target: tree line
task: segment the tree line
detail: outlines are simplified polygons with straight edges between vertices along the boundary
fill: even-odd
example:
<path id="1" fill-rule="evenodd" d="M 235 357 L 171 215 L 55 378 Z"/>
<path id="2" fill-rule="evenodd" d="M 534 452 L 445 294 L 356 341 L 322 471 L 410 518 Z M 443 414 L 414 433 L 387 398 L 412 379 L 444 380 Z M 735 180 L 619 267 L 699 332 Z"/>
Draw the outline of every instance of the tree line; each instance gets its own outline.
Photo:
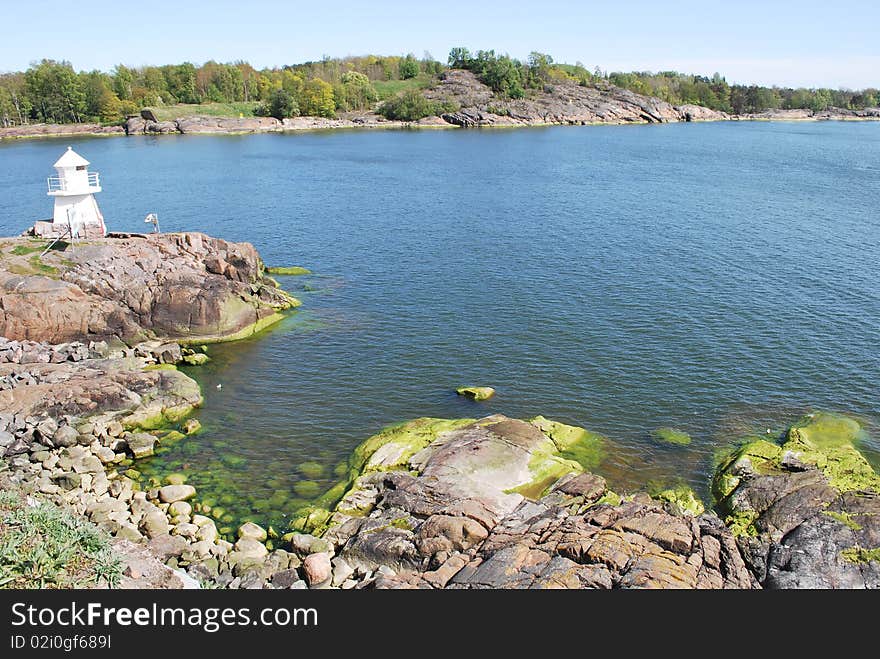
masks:
<path id="1" fill-rule="evenodd" d="M 566 80 L 585 86 L 615 85 L 678 105 L 692 103 L 731 113 L 754 113 L 777 108 L 823 110 L 832 107 L 855 109 L 880 106 L 880 91 L 873 88 L 860 91 L 731 85 L 718 73 L 710 77 L 673 72 L 604 72 L 597 68 L 590 72 L 583 64 L 559 64 L 550 55 L 533 51 L 525 61 L 489 50 L 472 51 L 458 46 L 450 51 L 446 64 L 435 60 L 428 52 L 423 55 L 346 57 L 258 70 L 246 62 L 220 63 L 214 61 L 131 68 L 121 64 L 110 71 L 76 71 L 69 62 L 45 59 L 24 71 L 0 74 L 0 127 L 38 122 L 57 123 L 99 122 L 116 123 L 146 107 L 208 103 L 251 103 L 254 114 L 283 118 L 301 115 L 333 117 L 339 111 L 376 109 L 381 85 L 399 80 L 400 92 L 377 108 L 389 118 L 412 120 L 443 111 L 454 111 L 450 104 L 427 101 L 419 92 L 447 68 L 468 69 L 503 98 L 519 99 Z"/>
<path id="2" fill-rule="evenodd" d="M 823 88 L 802 88 L 770 87 L 754 85 L 729 84 L 718 72 L 711 77 L 687 75 L 672 71 L 658 72 L 640 72 L 600 74 L 611 83 L 643 95 L 654 96 L 676 105 L 687 104 L 697 104 L 716 110 L 735 114 L 758 113 L 771 109 L 805 109 L 820 111 L 833 107 L 853 110 L 880 106 L 880 91 L 873 88 L 858 91 Z"/>
<path id="3" fill-rule="evenodd" d="M 257 114 L 334 116 L 337 111 L 372 109 L 378 99 L 374 83 L 381 81 L 408 80 L 421 77 L 430 78 L 444 69 L 443 65 L 426 53 L 420 60 L 413 55 L 348 57 L 258 70 L 246 62 L 222 63 L 209 61 L 199 66 L 189 63 L 131 68 L 121 64 L 109 72 L 96 71 L 77 72 L 70 62 L 45 59 L 24 71 L 0 74 L 0 126 L 18 125 L 36 122 L 55 123 L 101 122 L 116 123 L 146 107 L 186 104 L 253 102 Z"/>

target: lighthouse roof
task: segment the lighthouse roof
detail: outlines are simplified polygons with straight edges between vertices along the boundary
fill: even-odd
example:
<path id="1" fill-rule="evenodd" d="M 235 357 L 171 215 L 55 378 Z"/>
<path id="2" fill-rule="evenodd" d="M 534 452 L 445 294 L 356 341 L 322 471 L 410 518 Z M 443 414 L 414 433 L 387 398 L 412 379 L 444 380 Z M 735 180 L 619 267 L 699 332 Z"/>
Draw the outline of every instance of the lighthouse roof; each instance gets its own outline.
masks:
<path id="1" fill-rule="evenodd" d="M 53 166 L 56 168 L 71 168 L 79 166 L 86 166 L 90 164 L 87 160 L 72 150 L 72 147 L 68 146 L 66 151 Z"/>

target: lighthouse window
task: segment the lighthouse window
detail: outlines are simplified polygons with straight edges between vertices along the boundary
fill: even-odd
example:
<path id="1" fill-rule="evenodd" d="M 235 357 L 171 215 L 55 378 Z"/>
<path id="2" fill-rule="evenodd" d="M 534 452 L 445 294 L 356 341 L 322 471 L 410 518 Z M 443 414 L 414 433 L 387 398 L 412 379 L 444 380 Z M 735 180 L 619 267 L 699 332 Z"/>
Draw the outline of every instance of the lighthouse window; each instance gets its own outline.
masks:
<path id="1" fill-rule="evenodd" d="M 82 171 L 86 170 L 86 166 L 82 165 L 78 166 L 76 168 L 77 171 Z"/>

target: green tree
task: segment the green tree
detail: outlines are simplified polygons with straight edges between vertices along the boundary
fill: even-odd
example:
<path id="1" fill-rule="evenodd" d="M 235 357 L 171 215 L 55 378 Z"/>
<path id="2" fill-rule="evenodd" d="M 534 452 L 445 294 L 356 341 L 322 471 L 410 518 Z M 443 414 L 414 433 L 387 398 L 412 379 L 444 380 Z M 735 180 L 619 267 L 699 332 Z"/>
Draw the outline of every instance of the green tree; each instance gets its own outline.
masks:
<path id="1" fill-rule="evenodd" d="M 267 108 L 265 113 L 280 120 L 294 116 L 299 113 L 299 109 L 292 95 L 284 89 L 277 89 L 271 93 Z"/>
<path id="2" fill-rule="evenodd" d="M 25 74 L 28 92 L 35 102 L 33 110 L 38 120 L 53 123 L 78 123 L 82 121 L 85 108 L 85 99 L 79 80 L 70 63 L 44 59 L 38 64 L 31 67 Z"/>
<path id="3" fill-rule="evenodd" d="M 320 79 L 315 78 L 304 83 L 297 99 L 299 108 L 302 115 L 307 116 L 312 116 L 331 117 L 335 116 L 335 103 L 332 85 Z"/>
<path id="4" fill-rule="evenodd" d="M 366 75 L 353 71 L 348 71 L 342 75 L 339 94 L 335 94 L 337 107 L 346 110 L 362 110 L 371 108 L 378 98 L 375 89 Z"/>
<path id="5" fill-rule="evenodd" d="M 133 74 L 131 70 L 122 64 L 118 64 L 114 69 L 112 73 L 114 91 L 121 100 L 130 100 L 132 96 Z"/>
<path id="6" fill-rule="evenodd" d="M 419 64 L 414 55 L 409 54 L 400 61 L 398 66 L 399 76 L 400 80 L 405 80 L 414 78 L 419 75 L 420 69 Z"/>
<path id="7" fill-rule="evenodd" d="M 455 47 L 450 50 L 448 58 L 448 65 L 452 68 L 469 68 L 471 61 L 471 55 L 469 49 L 462 47 Z"/>

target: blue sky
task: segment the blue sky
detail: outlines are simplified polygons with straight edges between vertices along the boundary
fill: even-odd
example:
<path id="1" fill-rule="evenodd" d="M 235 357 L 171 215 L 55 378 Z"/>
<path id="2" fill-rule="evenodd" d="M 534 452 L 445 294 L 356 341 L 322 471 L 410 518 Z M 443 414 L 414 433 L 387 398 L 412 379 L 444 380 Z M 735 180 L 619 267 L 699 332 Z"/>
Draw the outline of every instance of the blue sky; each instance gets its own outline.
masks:
<path id="1" fill-rule="evenodd" d="M 880 19 L 880 3 L 859 1 L 845 4 L 811 0 L 726 0 L 561 2 L 557 0 L 454 2 L 382 1 L 284 2 L 277 0 L 190 2 L 186 0 L 128 3 L 117 0 L 25 1 L 1 0 L 4 27 L 0 47 L 0 71 L 19 70 L 44 57 L 70 60 L 77 69 L 109 69 L 118 62 L 134 65 L 245 59 L 258 68 L 318 59 L 324 55 L 429 53 L 444 61 L 451 47 L 490 48 L 524 58 L 532 50 L 551 53 L 556 60 L 612 70 L 676 70 L 710 75 L 717 70 L 733 82 L 854 88 L 880 85 L 880 41 L 876 32 Z"/>

